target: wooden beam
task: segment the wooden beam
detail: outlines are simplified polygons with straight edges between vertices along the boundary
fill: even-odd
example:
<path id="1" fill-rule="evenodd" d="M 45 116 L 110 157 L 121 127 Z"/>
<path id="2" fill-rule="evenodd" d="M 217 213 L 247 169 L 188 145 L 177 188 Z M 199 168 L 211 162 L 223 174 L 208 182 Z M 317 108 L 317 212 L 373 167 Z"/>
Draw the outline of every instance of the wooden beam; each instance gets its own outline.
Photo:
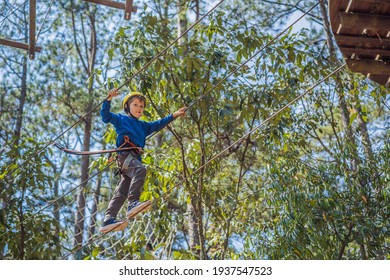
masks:
<path id="1" fill-rule="evenodd" d="M 354 0 L 357 2 L 366 2 L 375 4 L 376 3 L 390 4 L 390 0 L 357 0 L 359 1 Z"/>
<path id="2" fill-rule="evenodd" d="M 130 20 L 131 16 L 131 14 L 133 6 L 133 0 L 126 0 L 125 9 L 125 13 L 124 17 L 126 20 Z"/>
<path id="3" fill-rule="evenodd" d="M 386 87 L 390 87 L 390 80 L 389 76 L 383 75 L 372 75 L 372 73 L 369 77 L 369 79 Z"/>
<path id="4" fill-rule="evenodd" d="M 350 45 L 367 45 L 365 44 L 381 46 L 384 45 L 389 45 L 390 47 L 390 38 L 366 37 L 368 36 L 362 35 L 340 35 L 334 34 L 334 36 L 339 45 L 345 43 L 343 44 Z"/>
<path id="5" fill-rule="evenodd" d="M 344 1 L 338 0 L 328 0 L 328 5 L 329 15 L 331 23 L 331 27 L 334 34 L 336 34 L 338 29 L 339 29 L 340 23 L 339 11 L 345 11 L 348 6 L 349 0 Z"/>
<path id="6" fill-rule="evenodd" d="M 390 56 L 390 48 L 389 50 L 379 49 L 359 48 L 347 47 L 340 47 L 341 52 L 345 55 L 349 55 L 353 54 L 360 55 L 370 55 L 374 56 L 378 55 L 383 56 Z"/>
<path id="7" fill-rule="evenodd" d="M 25 50 L 29 50 L 29 45 L 27 44 L 22 43 L 5 39 L 0 38 L 0 44 L 3 45 L 7 46 L 21 49 Z M 42 48 L 38 46 L 35 46 L 35 52 L 40 52 Z"/>
<path id="8" fill-rule="evenodd" d="M 366 75 L 369 73 L 376 75 L 389 75 L 390 77 L 390 62 L 385 62 L 376 60 L 360 59 L 359 60 L 355 59 L 346 59 L 347 64 L 349 68 L 351 71 L 361 73 Z"/>
<path id="9" fill-rule="evenodd" d="M 360 13 L 350 13 L 340 12 L 339 14 L 341 22 L 343 28 L 352 28 L 357 29 L 355 28 L 374 30 L 381 30 L 388 31 L 390 24 L 390 16 L 380 15 L 376 15 Z"/>
<path id="10" fill-rule="evenodd" d="M 30 5 L 29 10 L 30 8 L 29 21 L 29 57 L 32 61 L 35 57 L 35 47 L 36 43 L 35 39 L 36 23 L 36 0 L 30 0 Z"/>
<path id="11" fill-rule="evenodd" d="M 92 3 L 106 6 L 123 10 L 127 9 L 126 8 L 126 4 L 121 2 L 105 0 L 85 0 L 83 1 L 91 2 Z M 133 6 L 132 5 L 130 11 L 136 13 L 137 11 L 137 7 Z"/>
<path id="12" fill-rule="evenodd" d="M 84 1 L 93 3 L 110 7 L 124 10 L 125 8 L 125 4 L 120 2 L 113 1 L 101 0 L 84 0 Z"/>

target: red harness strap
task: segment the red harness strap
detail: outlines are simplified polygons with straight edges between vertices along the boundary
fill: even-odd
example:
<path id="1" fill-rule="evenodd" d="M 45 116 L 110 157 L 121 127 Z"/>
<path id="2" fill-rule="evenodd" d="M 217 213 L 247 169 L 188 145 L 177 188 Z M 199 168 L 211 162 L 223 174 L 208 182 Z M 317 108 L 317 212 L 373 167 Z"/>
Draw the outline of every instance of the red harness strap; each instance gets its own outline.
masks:
<path id="1" fill-rule="evenodd" d="M 124 140 L 125 142 L 118 148 L 122 148 L 124 145 L 128 144 L 132 149 L 132 151 L 138 154 L 141 154 L 143 151 L 141 147 L 137 147 L 134 143 L 130 141 L 130 138 L 126 135 L 124 136 Z"/>

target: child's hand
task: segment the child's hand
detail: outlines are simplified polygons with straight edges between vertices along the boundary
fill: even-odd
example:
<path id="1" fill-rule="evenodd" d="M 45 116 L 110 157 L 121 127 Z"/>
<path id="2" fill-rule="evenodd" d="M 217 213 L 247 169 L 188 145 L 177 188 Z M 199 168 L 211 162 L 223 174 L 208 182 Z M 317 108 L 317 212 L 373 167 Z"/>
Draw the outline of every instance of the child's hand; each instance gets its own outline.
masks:
<path id="1" fill-rule="evenodd" d="M 118 96 L 119 94 L 118 90 L 119 89 L 115 88 L 111 90 L 110 90 L 106 99 L 109 101 L 111 101 L 112 98 Z"/>
<path id="2" fill-rule="evenodd" d="M 172 114 L 174 118 L 177 118 L 179 116 L 184 117 L 187 109 L 188 108 L 184 107 L 180 109 L 179 110 Z"/>

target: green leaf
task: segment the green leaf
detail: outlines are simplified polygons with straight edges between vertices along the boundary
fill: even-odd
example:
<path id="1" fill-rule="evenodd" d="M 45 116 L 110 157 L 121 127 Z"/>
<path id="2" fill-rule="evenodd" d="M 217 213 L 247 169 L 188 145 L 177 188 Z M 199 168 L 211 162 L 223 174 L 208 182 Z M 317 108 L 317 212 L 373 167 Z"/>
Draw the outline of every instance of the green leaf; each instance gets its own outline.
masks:
<path id="1" fill-rule="evenodd" d="M 358 114 L 359 113 L 355 112 L 351 114 L 350 117 L 349 126 L 351 126 L 356 118 Z"/>
<path id="2" fill-rule="evenodd" d="M 118 30 L 118 35 L 121 37 L 125 37 L 125 32 L 123 27 L 120 27 L 119 32 Z"/>
<path id="3" fill-rule="evenodd" d="M 95 259 L 97 257 L 100 251 L 100 248 L 99 247 L 95 247 L 92 252 L 92 255 Z"/>

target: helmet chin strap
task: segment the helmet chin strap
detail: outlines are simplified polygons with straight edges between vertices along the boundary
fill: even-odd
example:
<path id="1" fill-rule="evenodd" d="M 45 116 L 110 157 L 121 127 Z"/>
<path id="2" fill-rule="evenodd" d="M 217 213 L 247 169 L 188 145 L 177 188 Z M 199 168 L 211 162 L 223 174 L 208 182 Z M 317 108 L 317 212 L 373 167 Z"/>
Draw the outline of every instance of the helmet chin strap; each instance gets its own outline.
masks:
<path id="1" fill-rule="evenodd" d="M 129 116 L 134 118 L 137 119 L 136 117 L 131 114 L 128 104 L 126 104 L 125 111 L 125 113 Z"/>
<path id="2" fill-rule="evenodd" d="M 138 119 L 134 116 L 133 116 L 129 111 L 128 115 L 136 119 Z"/>

